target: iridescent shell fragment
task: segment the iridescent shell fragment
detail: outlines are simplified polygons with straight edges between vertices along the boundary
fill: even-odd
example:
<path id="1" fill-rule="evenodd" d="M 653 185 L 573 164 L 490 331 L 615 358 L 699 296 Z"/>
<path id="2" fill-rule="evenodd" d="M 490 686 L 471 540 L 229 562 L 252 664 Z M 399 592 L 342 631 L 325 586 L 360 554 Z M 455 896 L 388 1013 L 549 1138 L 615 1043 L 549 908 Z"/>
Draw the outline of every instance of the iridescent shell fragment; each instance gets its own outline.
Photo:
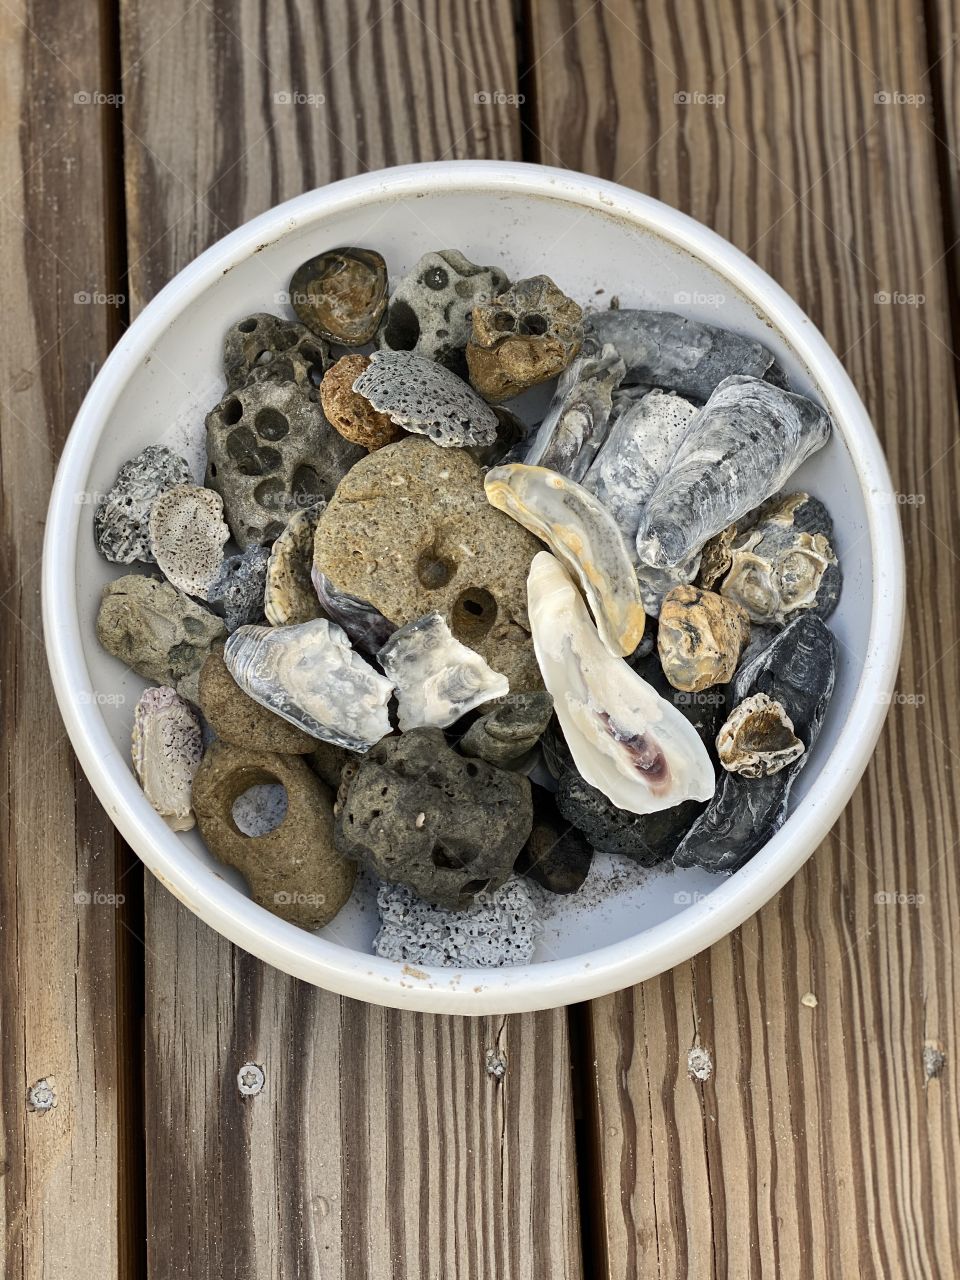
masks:
<path id="1" fill-rule="evenodd" d="M 491 469 L 483 482 L 489 502 L 538 536 L 577 577 L 590 604 L 601 636 L 611 652 L 620 656 L 631 654 L 643 638 L 645 615 L 636 576 L 623 538 L 614 520 L 594 496 L 578 484 L 546 468 L 513 463 Z"/>

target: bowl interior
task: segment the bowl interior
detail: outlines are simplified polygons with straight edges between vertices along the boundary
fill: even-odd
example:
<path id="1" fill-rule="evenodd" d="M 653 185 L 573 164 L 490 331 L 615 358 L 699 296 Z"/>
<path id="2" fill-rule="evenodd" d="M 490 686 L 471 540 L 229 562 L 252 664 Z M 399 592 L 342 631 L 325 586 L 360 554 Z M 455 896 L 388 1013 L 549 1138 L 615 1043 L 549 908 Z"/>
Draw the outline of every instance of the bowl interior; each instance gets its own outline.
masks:
<path id="1" fill-rule="evenodd" d="M 222 273 L 182 307 L 145 355 L 126 370 L 122 387 L 102 430 L 82 492 L 75 566 L 83 653 L 98 707 L 119 755 L 118 769 L 128 760 L 131 714 L 145 683 L 100 649 L 95 636 L 95 619 L 102 586 L 121 571 L 96 554 L 91 523 L 98 496 L 109 489 L 121 464 L 149 444 L 163 443 L 187 456 L 197 480 L 202 479 L 204 416 L 222 394 L 221 345 L 225 328 L 254 310 L 292 314 L 284 296 L 292 271 L 304 258 L 341 243 L 374 246 L 385 255 L 393 279 L 408 270 L 425 250 L 454 246 L 479 263 L 499 263 L 512 278 L 544 272 L 583 304 L 604 308 L 615 294 L 623 305 L 670 309 L 754 336 L 776 352 L 794 387 L 828 404 L 829 398 L 786 339 L 731 280 L 681 246 L 605 207 L 587 208 L 550 195 L 522 191 L 430 190 L 426 185 L 416 198 L 368 197 L 347 207 L 292 219 L 288 231 Z M 872 602 L 871 553 L 866 497 L 842 435 L 836 432 L 830 443 L 798 472 L 790 487 L 805 488 L 823 500 L 836 521 L 836 547 L 844 573 L 844 591 L 831 625 L 839 641 L 840 662 L 836 693 L 820 740 L 794 791 L 794 810 L 816 785 L 851 708 L 867 652 Z M 570 899 L 545 896 L 545 930 L 535 961 L 587 956 L 598 948 L 637 936 L 693 907 L 724 880 L 692 870 L 641 872 L 625 860 L 600 856 L 584 891 Z M 377 921 L 371 886 L 363 884 L 348 907 L 319 936 L 367 958 Z M 220 878 L 214 882 L 224 896 L 243 891 L 242 882 L 213 859 L 195 832 L 173 838 Z"/>

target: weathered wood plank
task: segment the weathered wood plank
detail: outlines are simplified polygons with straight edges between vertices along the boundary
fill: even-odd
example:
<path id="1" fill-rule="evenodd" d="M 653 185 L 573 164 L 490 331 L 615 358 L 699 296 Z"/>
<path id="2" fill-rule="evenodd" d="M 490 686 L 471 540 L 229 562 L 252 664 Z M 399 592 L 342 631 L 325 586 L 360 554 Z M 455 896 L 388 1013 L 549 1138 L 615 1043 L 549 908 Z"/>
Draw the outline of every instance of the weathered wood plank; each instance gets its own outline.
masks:
<path id="1" fill-rule="evenodd" d="M 115 835 L 75 764 L 54 700 L 43 653 L 39 582 L 44 516 L 57 457 L 74 413 L 117 328 L 116 309 L 101 299 L 117 289 L 107 245 L 115 222 L 104 154 L 114 107 L 94 98 L 111 90 L 101 56 L 103 34 L 98 7 L 11 0 L 0 25 L 4 72 L 0 94 L 0 256 L 6 317 L 0 360 L 0 476 L 2 480 L 2 531 L 0 535 L 0 843 L 0 1084 L 3 1118 L 0 1140 L 4 1204 L 0 1272 L 7 1278 L 87 1275 L 92 1257 L 103 1280 L 125 1274 L 129 1251 L 125 1140 L 121 1127 L 131 1081 L 119 1053 L 128 1029 L 122 973 L 118 966 L 124 914 L 113 903 L 119 887 Z"/>
<path id="2" fill-rule="evenodd" d="M 956 1107 L 958 1032 L 957 736 L 957 418 L 925 31 L 920 7 L 905 0 L 831 5 L 753 0 L 736 8 L 697 3 L 566 0 L 531 6 L 531 84 L 542 158 L 625 182 L 694 214 L 749 252 L 798 298 L 843 357 L 882 434 L 903 505 L 911 590 L 899 700 L 865 781 L 833 834 L 789 888 L 733 936 L 674 973 L 592 1006 L 596 1157 L 604 1175 L 593 1227 L 610 1275 L 943 1276 L 960 1273 L 957 1238 L 949 1224 L 956 1201 L 960 1138 Z M 698 1044 L 710 1051 L 714 1073 L 701 1083 L 688 1073 L 687 1051 Z M 877 294 L 923 295 L 922 303 L 876 301 Z M 908 896 L 897 906 L 877 902 L 877 893 Z M 815 1009 L 800 1002 L 807 991 L 819 998 Z M 724 95 L 718 106 L 695 95 Z"/>
<path id="3" fill-rule="evenodd" d="M 146 997 L 149 1266 L 156 1277 L 340 1276 L 576 1277 L 580 1269 L 566 1018 L 562 1013 L 471 1022 L 404 1015 L 345 1002 L 287 979 L 218 939 L 152 882 L 146 889 L 147 991 Z M 519 124 L 510 105 L 475 108 L 473 93 L 516 87 L 510 4 L 426 3 L 271 7 L 246 2 L 158 7 L 124 0 L 123 53 L 131 293 L 137 307 L 208 242 L 271 204 L 309 187 L 368 168 L 432 157 L 519 154 Z M 241 1098 L 235 1078 L 245 1061 L 262 1065 L 267 1083 L 257 1096 Z M 486 1051 L 500 1045 L 509 1063 L 501 1084 L 486 1072 Z M 324 94 L 323 108 L 276 103 L 274 93 Z"/>

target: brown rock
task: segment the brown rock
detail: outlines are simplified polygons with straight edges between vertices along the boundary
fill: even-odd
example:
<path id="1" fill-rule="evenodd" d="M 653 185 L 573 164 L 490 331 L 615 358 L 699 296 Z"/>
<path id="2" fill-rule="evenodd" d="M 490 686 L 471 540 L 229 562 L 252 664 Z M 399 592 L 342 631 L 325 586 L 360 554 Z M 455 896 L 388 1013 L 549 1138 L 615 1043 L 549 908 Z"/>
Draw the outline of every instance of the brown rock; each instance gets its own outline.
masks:
<path id="1" fill-rule="evenodd" d="M 367 601 L 398 627 L 436 610 L 443 616 L 457 639 L 477 651 L 493 669 L 507 676 L 512 692 L 543 688 L 530 637 L 526 600 L 526 576 L 540 543 L 527 531 L 486 501 L 481 469 L 463 450 L 442 448 L 421 437 L 409 437 L 363 458 L 344 479 L 318 522 L 313 566 L 340 590 Z"/>
<path id="2" fill-rule="evenodd" d="M 271 752 L 255 751 L 216 741 L 208 749 L 193 782 L 192 800 L 201 835 L 214 857 L 238 870 L 248 882 L 254 902 L 297 926 L 312 930 L 329 922 L 346 903 L 354 883 L 357 867 L 343 859 L 333 846 L 332 794 L 300 758 Z M 231 814 L 235 801 L 253 786 L 279 782 L 287 793 L 287 814 L 277 828 L 260 836 L 249 836 L 240 832 Z"/>
<path id="3" fill-rule="evenodd" d="M 714 592 L 689 585 L 681 585 L 668 592 L 663 601 L 658 628 L 658 651 L 664 675 L 674 688 L 687 692 L 697 692 L 731 681 L 750 633 L 750 619 L 743 608 Z"/>
<path id="4" fill-rule="evenodd" d="M 578 304 L 564 294 L 548 276 L 536 276 L 517 282 L 491 302 L 473 309 L 471 337 L 465 350 L 471 383 L 489 401 L 506 400 L 561 373 L 578 353 L 583 339 L 582 311 Z"/>
<path id="5" fill-rule="evenodd" d="M 372 363 L 367 355 L 346 355 L 336 362 L 324 375 L 320 388 L 321 403 L 327 420 L 345 439 L 373 451 L 402 437 L 403 431 L 392 422 L 388 414 L 376 411 L 368 400 L 353 390 L 353 382 Z"/>
<path id="6" fill-rule="evenodd" d="M 318 748 L 318 740 L 253 700 L 237 685 L 224 662 L 222 646 L 209 655 L 200 672 L 199 683 L 199 704 L 204 716 L 218 738 L 227 743 L 255 751 L 268 751 L 283 754 L 305 754 Z"/>

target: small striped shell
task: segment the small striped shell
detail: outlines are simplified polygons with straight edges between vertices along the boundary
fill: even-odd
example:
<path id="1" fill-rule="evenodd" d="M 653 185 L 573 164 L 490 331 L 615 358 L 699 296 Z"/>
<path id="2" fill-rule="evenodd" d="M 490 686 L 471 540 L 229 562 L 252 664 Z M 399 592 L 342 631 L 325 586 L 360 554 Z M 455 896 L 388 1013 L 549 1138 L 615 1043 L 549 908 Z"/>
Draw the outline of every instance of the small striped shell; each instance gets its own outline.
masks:
<path id="1" fill-rule="evenodd" d="M 131 748 L 132 759 L 138 780 L 149 802 L 175 832 L 192 829 L 195 820 L 191 805 L 192 781 L 202 757 L 202 731 L 199 718 L 187 702 L 172 687 L 160 686 L 145 690 L 135 709 Z"/>

